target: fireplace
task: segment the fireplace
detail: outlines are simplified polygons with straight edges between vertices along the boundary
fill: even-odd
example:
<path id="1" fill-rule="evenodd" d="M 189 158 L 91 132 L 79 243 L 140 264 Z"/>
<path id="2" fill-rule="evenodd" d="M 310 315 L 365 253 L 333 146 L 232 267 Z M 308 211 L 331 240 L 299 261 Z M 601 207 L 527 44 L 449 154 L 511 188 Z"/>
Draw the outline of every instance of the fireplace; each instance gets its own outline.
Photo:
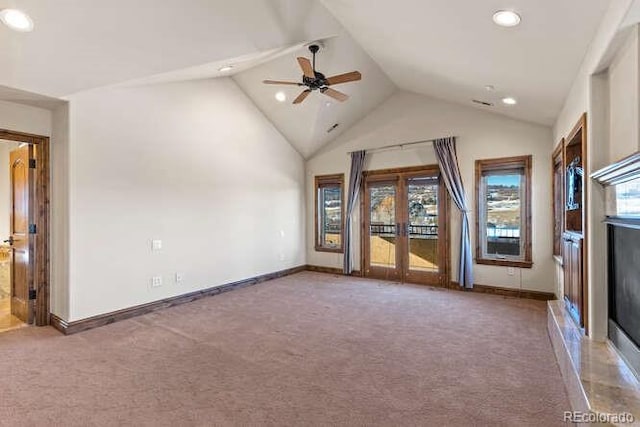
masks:
<path id="1" fill-rule="evenodd" d="M 609 218 L 608 223 L 609 285 L 609 338 L 636 374 L 640 373 L 640 220 L 625 220 Z"/>
<path id="2" fill-rule="evenodd" d="M 607 206 L 606 210 L 608 270 L 608 335 L 610 340 L 636 375 L 640 378 L 640 151 L 594 173 L 590 176 L 605 186 Z"/>

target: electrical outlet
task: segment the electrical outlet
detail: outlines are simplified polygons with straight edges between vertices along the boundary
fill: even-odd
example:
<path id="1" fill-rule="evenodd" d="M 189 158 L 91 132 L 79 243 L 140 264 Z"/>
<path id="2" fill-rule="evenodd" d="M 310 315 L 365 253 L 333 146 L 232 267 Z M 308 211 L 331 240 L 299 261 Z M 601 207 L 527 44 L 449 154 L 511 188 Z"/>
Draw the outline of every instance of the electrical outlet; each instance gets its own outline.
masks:
<path id="1" fill-rule="evenodd" d="M 515 268 L 513 267 L 508 267 L 508 275 L 510 276 L 514 276 L 515 274 Z"/>
<path id="2" fill-rule="evenodd" d="M 183 281 L 183 275 L 180 273 L 175 273 L 175 281 L 178 285 L 179 284 Z"/>
<path id="3" fill-rule="evenodd" d="M 162 276 L 156 276 L 152 277 L 152 287 L 158 287 L 162 286 Z"/>
<path id="4" fill-rule="evenodd" d="M 156 239 L 152 240 L 152 250 L 154 251 L 158 251 L 162 249 L 162 240 L 154 240 Z"/>

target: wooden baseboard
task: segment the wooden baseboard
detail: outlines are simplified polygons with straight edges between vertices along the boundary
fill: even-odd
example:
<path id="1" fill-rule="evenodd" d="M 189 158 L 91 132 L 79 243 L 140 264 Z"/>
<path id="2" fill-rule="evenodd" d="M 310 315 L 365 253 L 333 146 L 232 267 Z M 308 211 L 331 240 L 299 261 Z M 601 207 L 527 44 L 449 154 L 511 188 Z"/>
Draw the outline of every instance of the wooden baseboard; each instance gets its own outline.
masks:
<path id="1" fill-rule="evenodd" d="M 556 298 L 554 293 L 545 292 L 530 290 L 524 290 L 499 287 L 486 285 L 474 284 L 473 288 L 469 289 L 463 289 L 458 282 L 452 281 L 451 284 L 450 289 L 463 291 L 467 291 L 497 295 L 509 297 L 529 299 L 540 300 L 544 301 L 555 300 Z"/>
<path id="2" fill-rule="evenodd" d="M 332 274 L 343 275 L 343 270 L 339 268 L 327 267 L 311 265 L 306 265 L 306 270 L 309 271 L 324 273 Z M 361 272 L 357 270 L 354 270 L 351 274 L 351 276 L 354 276 L 361 277 Z"/>
<path id="3" fill-rule="evenodd" d="M 73 334 L 152 312 L 158 310 L 182 304 L 237 289 L 250 286 L 270 280 L 286 276 L 307 270 L 307 266 L 304 265 L 235 282 L 192 292 L 187 294 L 177 296 L 108 313 L 76 321 L 68 322 L 53 314 L 50 315 L 50 324 L 65 335 Z"/>
<path id="4" fill-rule="evenodd" d="M 332 274 L 343 275 L 342 269 L 310 265 L 304 265 L 231 283 L 209 288 L 132 307 L 76 321 L 68 322 L 53 314 L 50 315 L 50 325 L 66 335 L 73 334 L 152 312 L 158 310 L 178 305 L 241 288 L 246 287 L 304 271 L 308 271 Z M 542 300 L 555 300 L 555 294 L 537 291 L 512 289 L 476 284 L 470 291 L 512 297 Z M 457 282 L 451 282 L 450 290 L 463 290 Z M 361 271 L 353 271 L 351 276 L 361 276 Z"/>

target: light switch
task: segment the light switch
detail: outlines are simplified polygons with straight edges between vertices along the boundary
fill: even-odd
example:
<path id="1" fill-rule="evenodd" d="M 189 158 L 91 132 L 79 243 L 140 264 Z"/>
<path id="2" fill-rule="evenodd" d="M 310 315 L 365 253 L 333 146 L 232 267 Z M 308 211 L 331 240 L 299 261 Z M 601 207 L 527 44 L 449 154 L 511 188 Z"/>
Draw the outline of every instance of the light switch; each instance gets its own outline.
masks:
<path id="1" fill-rule="evenodd" d="M 152 240 L 152 249 L 153 251 L 157 251 L 162 249 L 162 241 L 160 240 Z"/>
<path id="2" fill-rule="evenodd" d="M 154 276 L 152 279 L 152 287 L 158 287 L 162 286 L 162 276 Z"/>

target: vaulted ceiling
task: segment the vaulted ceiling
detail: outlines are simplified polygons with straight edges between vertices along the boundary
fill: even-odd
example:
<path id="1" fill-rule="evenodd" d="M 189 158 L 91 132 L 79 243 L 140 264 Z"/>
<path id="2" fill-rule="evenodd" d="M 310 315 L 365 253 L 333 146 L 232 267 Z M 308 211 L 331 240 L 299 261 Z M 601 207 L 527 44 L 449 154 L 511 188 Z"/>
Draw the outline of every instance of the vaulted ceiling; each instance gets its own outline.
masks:
<path id="1" fill-rule="evenodd" d="M 235 80 L 246 93 L 304 157 L 308 158 L 322 146 L 337 136 L 381 103 L 395 91 L 396 87 L 379 67 L 346 32 L 339 35 L 322 41 L 322 47 L 316 58 L 316 68 L 328 77 L 334 75 L 357 70 L 363 74 L 363 80 L 344 84 L 334 87 L 351 97 L 345 102 L 338 102 L 316 91 L 306 98 L 304 102 L 298 105 L 291 105 L 302 89 L 296 86 L 276 86 L 263 84 L 262 79 L 274 79 L 292 81 L 301 81 L 301 70 L 295 58 L 299 56 L 312 57 L 305 45 L 296 51 L 242 72 L 234 76 Z M 281 91 L 286 94 L 287 99 L 284 103 L 276 101 L 274 94 Z"/>
<path id="2" fill-rule="evenodd" d="M 117 84 L 153 84 L 171 81 L 231 76 L 242 89 L 304 157 L 308 157 L 376 107 L 399 88 L 550 126 L 560 109 L 591 40 L 611 0 L 397 0 L 386 2 L 351 0 L 142 0 L 64 0 L 58 1 L 26 0 L 0 0 L 0 8 L 10 6 L 27 11 L 37 25 L 33 33 L 15 33 L 0 24 L 0 85 L 12 88 L 0 91 L 0 100 L 10 95 L 20 101 L 17 89 L 58 98 L 89 89 Z M 316 67 L 327 76 L 357 69 L 363 73 L 363 81 L 341 85 L 339 89 L 351 96 L 347 102 L 341 104 L 315 92 L 302 105 L 290 105 L 300 89 L 294 86 L 278 88 L 261 84 L 263 79 L 301 79 L 295 56 L 309 55 L 305 46 L 319 39 L 323 44 Z M 514 28 L 495 27 L 490 17 L 497 9 L 515 9 L 523 16 L 521 25 Z M 509 107 L 499 102 L 503 96 L 515 97 L 519 104 Z M 284 91 L 289 102 L 278 103 L 273 96 L 278 89 Z M 476 106 L 472 98 L 494 103 L 494 107 Z M 234 64 L 232 72 L 222 73 L 217 69 L 226 64 Z M 495 91 L 486 91 L 485 85 L 494 85 Z M 326 131 L 337 122 L 338 126 L 333 132 Z"/>
<path id="3" fill-rule="evenodd" d="M 491 110 L 520 119 L 548 125 L 553 124 L 580 66 L 583 57 L 609 4 L 610 0 L 484 0 L 480 1 L 460 0 L 394 0 L 392 4 L 387 2 L 364 2 L 357 0 L 321 0 L 327 7 L 400 88 L 455 102 L 470 104 L 472 98 L 496 104 Z M 522 17 L 521 25 L 511 28 L 499 27 L 492 22 L 492 13 L 502 9 L 516 10 Z M 499 101 L 508 96 L 517 98 L 518 104 L 509 108 Z M 495 86 L 495 92 L 489 92 L 484 88 L 488 85 Z"/>

